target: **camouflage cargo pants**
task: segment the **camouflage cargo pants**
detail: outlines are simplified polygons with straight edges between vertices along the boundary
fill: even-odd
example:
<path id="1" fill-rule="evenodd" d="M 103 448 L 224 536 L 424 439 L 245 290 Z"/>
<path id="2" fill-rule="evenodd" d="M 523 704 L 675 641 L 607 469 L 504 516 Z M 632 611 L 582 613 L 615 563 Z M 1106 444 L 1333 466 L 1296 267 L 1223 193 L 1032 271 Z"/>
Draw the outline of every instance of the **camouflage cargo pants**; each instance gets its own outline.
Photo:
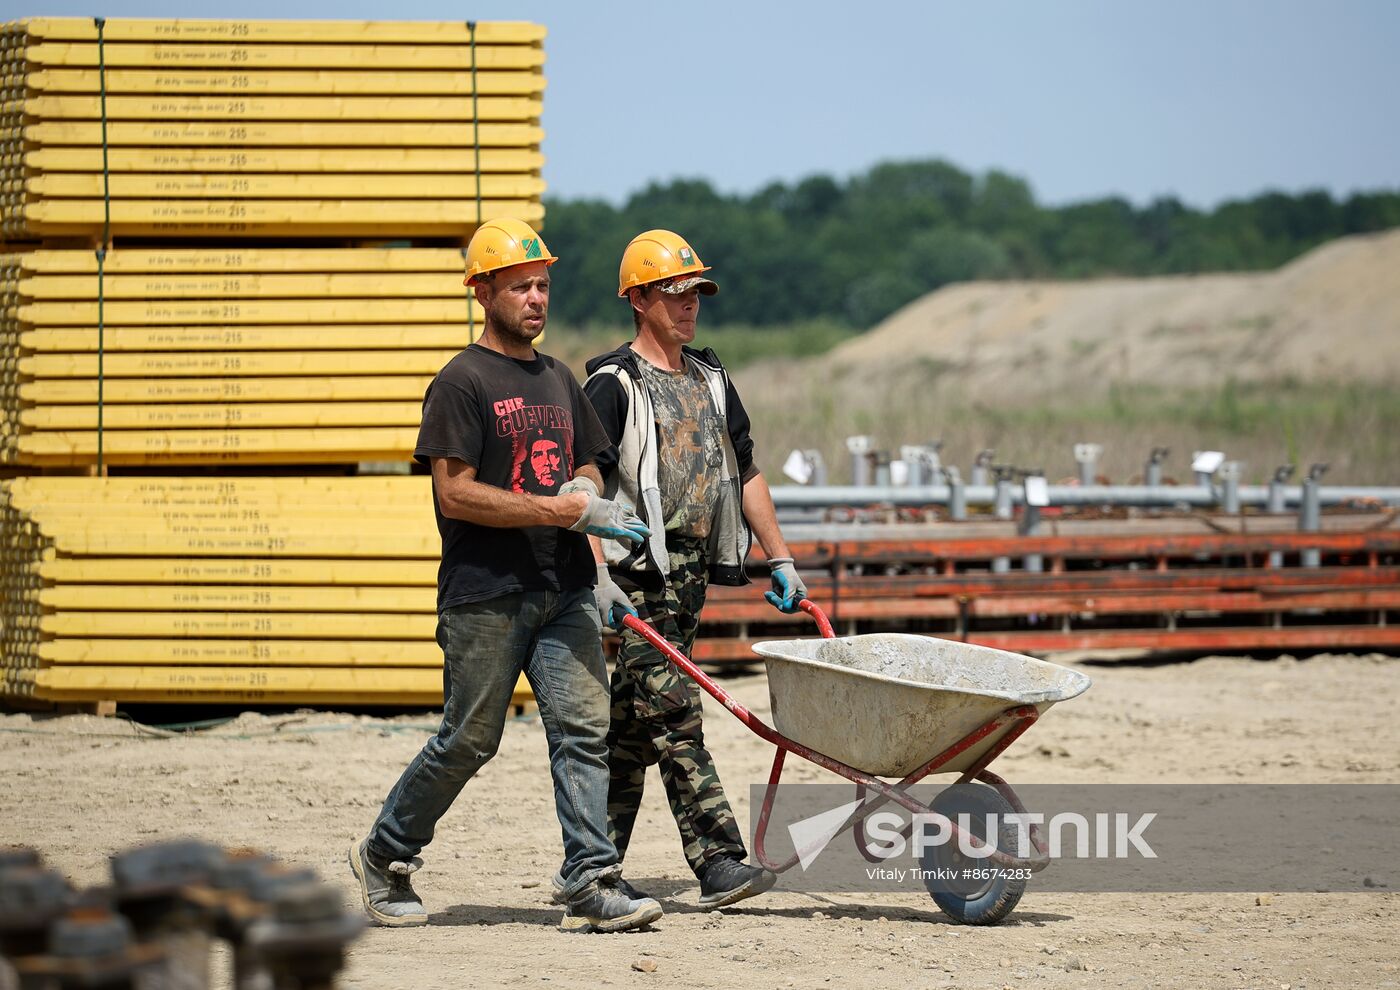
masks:
<path id="1" fill-rule="evenodd" d="M 608 738 L 610 770 L 608 809 L 610 836 L 621 860 L 625 855 L 642 799 L 647 766 L 657 763 L 689 865 L 699 877 L 707 861 L 719 854 L 743 860 L 747 854 L 739 828 L 703 739 L 700 688 L 636 633 L 624 629 L 611 683 L 612 706 Z M 693 645 L 709 578 L 704 542 L 672 539 L 669 543 L 671 575 L 659 588 L 629 589 L 630 600 L 642 619 L 688 656 Z"/>

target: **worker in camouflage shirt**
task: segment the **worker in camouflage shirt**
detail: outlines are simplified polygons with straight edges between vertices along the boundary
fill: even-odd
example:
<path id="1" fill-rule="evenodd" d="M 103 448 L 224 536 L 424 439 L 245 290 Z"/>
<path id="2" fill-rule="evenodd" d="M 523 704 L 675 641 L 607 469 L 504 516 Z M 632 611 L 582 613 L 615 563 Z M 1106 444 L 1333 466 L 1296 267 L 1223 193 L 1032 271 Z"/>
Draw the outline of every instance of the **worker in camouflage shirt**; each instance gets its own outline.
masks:
<path id="1" fill-rule="evenodd" d="M 619 294 L 630 302 L 637 333 L 634 341 L 588 362 L 585 390 L 614 446 L 600 462 L 608 497 L 633 506 L 651 529 L 647 541 L 629 550 L 595 541 L 598 606 L 606 620 L 617 607 L 637 614 L 686 655 L 690 655 L 709 583 L 748 584 L 743 566 L 753 532 L 767 556 L 774 588 L 765 595 L 781 611 L 794 612 L 805 591 L 779 527 L 767 483 L 754 465 L 748 418 L 735 389 L 713 351 L 691 349 L 701 297 L 719 291 L 690 245 L 671 231 L 655 230 L 640 234 L 628 245 L 621 264 Z M 619 856 L 624 857 L 642 798 L 646 767 L 657 763 L 688 862 L 701 882 L 701 906 L 721 907 L 768 890 L 776 879 L 771 873 L 748 864 L 742 834 L 703 738 L 699 687 L 642 638 L 624 627 L 611 685 L 609 825 Z"/>

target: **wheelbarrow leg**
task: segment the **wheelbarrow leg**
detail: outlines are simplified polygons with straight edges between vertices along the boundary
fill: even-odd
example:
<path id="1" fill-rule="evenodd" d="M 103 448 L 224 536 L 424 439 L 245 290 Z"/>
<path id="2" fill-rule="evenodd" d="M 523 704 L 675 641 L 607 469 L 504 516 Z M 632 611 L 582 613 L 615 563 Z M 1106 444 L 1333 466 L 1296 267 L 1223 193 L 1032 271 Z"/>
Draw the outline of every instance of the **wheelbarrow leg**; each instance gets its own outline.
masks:
<path id="1" fill-rule="evenodd" d="M 774 873 L 781 873 L 792 867 L 799 860 L 796 854 L 780 864 L 768 858 L 765 847 L 766 834 L 771 818 L 778 785 L 787 751 L 780 747 L 775 750 L 775 756 L 755 830 L 754 839 L 754 857 L 762 867 Z"/>
<path id="2" fill-rule="evenodd" d="M 1009 783 L 998 775 L 988 770 L 983 770 L 978 774 L 976 779 L 985 783 L 998 791 L 1018 815 L 1027 815 L 1027 809 Z M 1033 846 L 1042 857 L 1048 856 L 1048 848 L 1042 837 L 1040 826 L 1031 823 L 1028 827 L 1028 835 Z"/>

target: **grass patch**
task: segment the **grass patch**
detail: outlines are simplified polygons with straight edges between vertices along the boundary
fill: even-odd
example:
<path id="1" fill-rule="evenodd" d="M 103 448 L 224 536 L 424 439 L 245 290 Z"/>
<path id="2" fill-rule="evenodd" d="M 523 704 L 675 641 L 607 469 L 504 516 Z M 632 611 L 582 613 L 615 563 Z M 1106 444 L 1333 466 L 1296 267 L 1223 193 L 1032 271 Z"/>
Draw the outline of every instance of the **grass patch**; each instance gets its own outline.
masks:
<path id="1" fill-rule="evenodd" d="M 1217 449 L 1245 463 L 1244 482 L 1264 484 L 1279 464 L 1294 463 L 1302 473 L 1312 462 L 1330 463 L 1329 484 L 1400 485 L 1400 390 L 1377 384 L 1226 383 L 1210 390 L 1167 390 L 1138 385 L 1111 388 L 1097 396 L 1069 397 L 1057 403 L 1021 406 L 985 397 L 968 401 L 892 381 L 889 390 L 846 389 L 841 382 L 814 384 L 819 391 L 808 399 L 800 383 L 777 382 L 762 390 L 741 377 L 739 384 L 752 419 L 761 468 L 773 478 L 793 447 L 821 449 L 836 484 L 850 477 L 843 437 L 856 433 L 871 434 L 879 448 L 897 452 L 900 444 L 943 440 L 945 461 L 967 470 L 979 449 L 995 448 L 997 462 L 1046 469 L 1052 480 L 1074 477 L 1073 443 L 1096 442 L 1106 446 L 1101 471 L 1119 484 L 1138 479 L 1152 446 L 1171 447 L 1165 474 L 1183 482 L 1190 481 L 1189 461 L 1194 450 Z"/>

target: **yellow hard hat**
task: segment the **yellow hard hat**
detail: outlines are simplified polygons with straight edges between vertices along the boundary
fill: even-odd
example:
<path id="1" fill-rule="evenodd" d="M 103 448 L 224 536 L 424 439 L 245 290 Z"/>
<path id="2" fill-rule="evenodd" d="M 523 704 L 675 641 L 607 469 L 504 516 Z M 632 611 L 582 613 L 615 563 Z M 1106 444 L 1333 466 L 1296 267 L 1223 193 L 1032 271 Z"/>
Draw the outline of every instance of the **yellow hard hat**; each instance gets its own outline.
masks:
<path id="1" fill-rule="evenodd" d="M 478 277 L 506 267 L 533 261 L 542 261 L 548 266 L 558 259 L 551 254 L 541 237 L 525 222 L 512 218 L 501 218 L 482 223 L 471 238 L 466 251 L 466 276 L 463 284 L 471 286 Z"/>
<path id="2" fill-rule="evenodd" d="M 697 277 L 702 273 L 710 270 L 682 237 L 670 230 L 654 229 L 642 233 L 633 238 L 624 251 L 619 272 L 619 297 L 625 297 L 629 289 L 681 275 L 698 276 L 667 287 L 678 292 L 696 286 L 703 294 L 712 295 L 719 290 L 712 280 Z"/>

